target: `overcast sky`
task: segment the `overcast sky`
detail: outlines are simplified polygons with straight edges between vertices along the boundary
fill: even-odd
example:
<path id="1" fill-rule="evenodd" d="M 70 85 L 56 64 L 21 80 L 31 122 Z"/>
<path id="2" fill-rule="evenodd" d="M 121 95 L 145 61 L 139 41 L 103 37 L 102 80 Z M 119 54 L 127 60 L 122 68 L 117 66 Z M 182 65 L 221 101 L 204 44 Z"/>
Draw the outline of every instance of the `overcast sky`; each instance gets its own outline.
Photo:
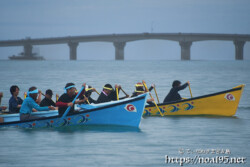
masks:
<path id="1" fill-rule="evenodd" d="M 20 0 L 0 0 L 0 40 L 21 39 L 28 37 L 34 38 L 55 37 L 82 35 L 133 33 L 153 32 L 154 33 L 216 33 L 239 34 L 250 34 L 250 0 L 122 0 Z M 175 60 L 180 59 L 180 47 L 178 42 L 157 40 L 146 40 L 127 43 L 125 49 L 125 60 L 143 59 L 147 60 L 154 59 L 166 59 Z M 217 60 L 234 59 L 235 53 L 233 42 L 227 41 L 204 41 L 193 43 L 191 49 L 191 59 L 198 60 L 209 60 L 213 59 Z M 104 59 L 114 60 L 114 48 L 113 43 L 97 42 L 91 43 L 80 43 L 78 47 L 78 60 L 93 60 Z M 45 45 L 43 46 L 34 46 L 34 50 L 38 52 L 47 59 L 56 59 L 69 60 L 69 49 L 67 45 Z M 18 53 L 22 51 L 23 47 L 0 47 L 0 59 L 6 59 L 10 56 Z M 244 49 L 244 58 L 250 60 L 250 42 L 246 42 Z"/>

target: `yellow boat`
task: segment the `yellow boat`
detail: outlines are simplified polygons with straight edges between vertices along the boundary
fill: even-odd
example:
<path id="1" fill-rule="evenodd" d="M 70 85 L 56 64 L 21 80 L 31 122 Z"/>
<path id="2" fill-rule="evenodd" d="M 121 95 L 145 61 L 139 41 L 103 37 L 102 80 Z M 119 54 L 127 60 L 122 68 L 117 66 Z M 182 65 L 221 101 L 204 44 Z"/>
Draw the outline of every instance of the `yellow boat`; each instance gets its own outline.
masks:
<path id="1" fill-rule="evenodd" d="M 158 104 L 158 106 L 160 110 L 163 114 L 165 116 L 192 115 L 209 115 L 228 116 L 232 116 L 236 113 L 241 96 L 245 85 L 243 84 L 235 87 L 229 90 L 197 97 L 195 97 L 178 101 Z M 161 116 L 160 112 L 159 111 L 156 107 L 155 105 L 147 105 L 144 111 L 143 116 Z"/>

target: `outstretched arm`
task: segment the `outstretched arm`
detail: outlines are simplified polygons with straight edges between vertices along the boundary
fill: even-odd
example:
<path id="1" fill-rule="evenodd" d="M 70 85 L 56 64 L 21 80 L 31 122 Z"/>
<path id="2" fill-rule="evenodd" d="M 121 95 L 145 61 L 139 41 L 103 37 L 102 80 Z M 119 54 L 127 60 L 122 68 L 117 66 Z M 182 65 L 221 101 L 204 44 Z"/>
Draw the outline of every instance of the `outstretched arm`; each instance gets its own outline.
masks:
<path id="1" fill-rule="evenodd" d="M 181 90 L 185 89 L 188 85 L 190 83 L 188 82 L 178 87 L 177 88 L 178 91 Z"/>

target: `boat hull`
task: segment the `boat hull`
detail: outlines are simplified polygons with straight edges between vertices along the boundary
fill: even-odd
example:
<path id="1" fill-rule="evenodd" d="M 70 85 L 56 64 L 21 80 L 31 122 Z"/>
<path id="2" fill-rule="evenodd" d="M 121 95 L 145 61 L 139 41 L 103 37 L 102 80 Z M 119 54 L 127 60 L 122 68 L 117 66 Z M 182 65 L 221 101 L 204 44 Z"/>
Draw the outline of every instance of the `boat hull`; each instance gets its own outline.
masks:
<path id="1" fill-rule="evenodd" d="M 232 116 L 236 113 L 241 96 L 245 85 L 240 85 L 232 89 L 221 92 L 193 98 L 169 103 L 164 103 L 158 104 L 158 106 L 160 110 L 163 114 L 164 116 L 197 115 L 209 115 L 228 116 Z M 159 111 L 158 110 L 154 105 L 150 105 L 145 107 L 145 112 L 144 110 L 143 116 L 161 116 Z"/>
<path id="2" fill-rule="evenodd" d="M 58 116 L 53 116 L 45 117 L 33 120 L 25 121 L 15 121 L 0 123 L 0 127 L 7 127 L 11 126 L 25 128 L 36 128 L 55 127 L 59 127 L 77 125 L 119 125 L 126 126 L 139 127 L 140 122 L 142 117 L 142 114 L 144 110 L 147 94 L 145 94 L 135 98 L 127 99 L 105 105 L 105 106 L 98 107 L 91 109 L 72 114 L 62 118 Z M 44 113 L 44 116 L 47 116 L 47 113 Z"/>

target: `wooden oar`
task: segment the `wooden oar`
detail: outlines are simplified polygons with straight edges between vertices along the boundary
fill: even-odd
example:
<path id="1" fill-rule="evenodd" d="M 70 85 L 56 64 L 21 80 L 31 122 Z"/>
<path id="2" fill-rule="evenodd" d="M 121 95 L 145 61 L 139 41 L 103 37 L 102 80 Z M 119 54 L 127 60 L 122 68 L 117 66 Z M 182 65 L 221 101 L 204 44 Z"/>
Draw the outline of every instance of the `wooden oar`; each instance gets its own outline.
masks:
<path id="1" fill-rule="evenodd" d="M 99 96 L 100 94 L 96 89 L 95 91 Z"/>
<path id="2" fill-rule="evenodd" d="M 191 97 L 192 98 L 193 98 L 191 90 L 190 83 L 188 82 L 189 89 Z"/>
<path id="3" fill-rule="evenodd" d="M 121 87 L 122 92 L 127 96 L 130 96 L 124 91 Z"/>
<path id="4" fill-rule="evenodd" d="M 95 89 L 95 92 L 99 95 L 101 94 Z M 93 90 L 95 88 L 90 88 L 90 90 Z"/>
<path id="5" fill-rule="evenodd" d="M 25 93 L 24 91 L 24 99 L 26 99 L 27 95 L 26 91 Z"/>
<path id="6" fill-rule="evenodd" d="M 87 98 L 87 103 L 90 104 L 90 103 Z M 82 96 L 87 97 L 85 95 Z"/>
<path id="7" fill-rule="evenodd" d="M 152 95 L 151 94 L 148 89 L 146 84 L 145 81 L 142 81 L 145 88 L 147 92 L 149 92 L 151 98 L 153 99 Z M 154 99 L 153 101 L 154 103 L 161 115 L 162 117 L 163 115 L 155 101 Z"/>
<path id="8" fill-rule="evenodd" d="M 76 100 L 81 93 L 84 89 L 84 86 L 83 86 L 76 96 L 72 102 L 74 104 Z M 67 110 L 66 110 L 61 118 L 62 119 L 67 115 L 71 108 L 71 106 L 68 106 Z"/>
<path id="9" fill-rule="evenodd" d="M 158 101 L 158 105 L 160 103 L 159 100 L 157 92 L 155 87 L 154 85 L 154 90 Z"/>
<path id="10" fill-rule="evenodd" d="M 56 93 L 56 101 L 58 101 L 59 97 L 58 93 L 57 95 Z"/>
<path id="11" fill-rule="evenodd" d="M 116 90 L 117 100 L 119 100 L 118 88 L 116 86 Z"/>

